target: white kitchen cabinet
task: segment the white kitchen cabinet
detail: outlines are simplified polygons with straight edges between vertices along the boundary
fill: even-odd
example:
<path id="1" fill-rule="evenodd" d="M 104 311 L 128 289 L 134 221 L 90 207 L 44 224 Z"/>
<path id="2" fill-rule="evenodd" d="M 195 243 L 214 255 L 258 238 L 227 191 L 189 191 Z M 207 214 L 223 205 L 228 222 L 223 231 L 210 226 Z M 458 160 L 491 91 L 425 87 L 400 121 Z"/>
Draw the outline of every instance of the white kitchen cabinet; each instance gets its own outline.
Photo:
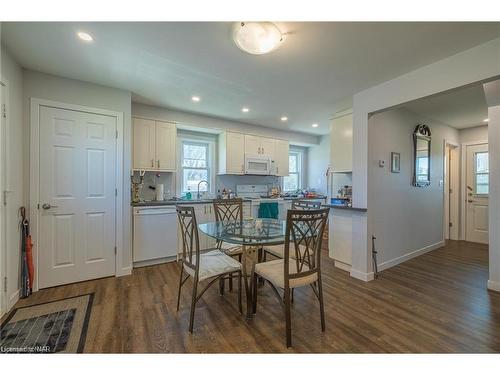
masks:
<path id="1" fill-rule="evenodd" d="M 261 137 L 253 135 L 248 134 L 244 134 L 244 151 L 246 154 L 253 155 L 260 155 L 261 153 Z"/>
<path id="2" fill-rule="evenodd" d="M 245 143 L 245 135 L 241 133 L 227 131 L 219 135 L 219 165 L 218 174 L 235 174 L 240 175 L 244 174 L 244 165 Z"/>
<path id="3" fill-rule="evenodd" d="M 170 171 L 172 172 L 176 170 L 176 124 L 170 123 L 138 118 L 133 118 L 133 169 L 137 169 L 157 171 Z"/>
<path id="4" fill-rule="evenodd" d="M 133 169 L 153 169 L 155 166 L 155 121 L 145 119 L 133 118 Z"/>
<path id="5" fill-rule="evenodd" d="M 275 142 L 275 154 L 274 159 L 275 171 L 275 175 L 280 176 L 289 176 L 289 142 L 284 140 L 280 140 L 276 139 Z"/>
<path id="6" fill-rule="evenodd" d="M 176 128 L 175 124 L 162 122 L 157 121 L 155 129 L 155 154 L 157 162 L 157 169 L 163 171 L 176 171 Z"/>
<path id="7" fill-rule="evenodd" d="M 353 136 L 353 118 L 352 114 L 346 114 L 348 115 L 333 119 L 331 125 L 331 133 L 330 131 L 331 143 L 330 162 L 333 172 L 352 172 L 352 158 Z"/>
<path id="8" fill-rule="evenodd" d="M 249 134 L 245 134 L 244 138 L 245 140 L 244 149 L 245 147 L 245 153 L 251 155 L 262 155 L 268 156 L 273 160 L 275 153 L 275 139 L 271 138 L 263 137 L 258 136 Z"/>
<path id="9" fill-rule="evenodd" d="M 247 218 L 252 217 L 252 207 L 251 202 L 243 202 L 243 218 Z"/>
<path id="10" fill-rule="evenodd" d="M 277 140 L 276 140 L 272 138 L 268 138 L 262 137 L 260 140 L 261 150 L 261 154 L 267 156 L 268 156 L 273 160 L 275 156 L 275 144 Z"/>

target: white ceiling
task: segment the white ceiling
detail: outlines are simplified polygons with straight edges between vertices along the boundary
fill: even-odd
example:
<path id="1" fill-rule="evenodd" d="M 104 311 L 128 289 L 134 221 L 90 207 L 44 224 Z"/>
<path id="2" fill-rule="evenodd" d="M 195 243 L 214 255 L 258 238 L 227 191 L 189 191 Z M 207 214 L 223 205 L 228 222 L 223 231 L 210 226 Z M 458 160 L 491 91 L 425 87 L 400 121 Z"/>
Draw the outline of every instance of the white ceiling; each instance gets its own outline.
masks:
<path id="1" fill-rule="evenodd" d="M 2 23 L 2 41 L 21 65 L 30 69 L 129 90 L 133 93 L 134 101 L 276 128 L 282 128 L 314 134 L 326 134 L 329 129 L 329 120 L 335 111 L 345 109 L 354 93 L 500 36 L 500 23 L 278 23 L 279 27 L 288 34 L 282 46 L 271 54 L 258 56 L 246 54 L 237 48 L 231 38 L 231 23 L 196 23 L 164 22 L 160 23 Z M 74 34 L 81 30 L 88 32 L 96 39 L 91 43 L 82 43 Z M 201 96 L 201 102 L 193 103 L 190 99 L 192 95 Z M 240 111 L 244 105 L 251 109 L 246 115 Z M 290 120 L 285 124 L 279 120 L 285 114 Z M 316 130 L 310 126 L 315 122 L 320 125 Z"/>
<path id="2" fill-rule="evenodd" d="M 483 120 L 488 117 L 488 108 L 484 92 L 482 85 L 475 85 L 462 88 L 450 92 L 418 100 L 404 105 L 405 108 L 415 113 L 451 126 L 458 129 L 468 128 L 486 124 Z"/>

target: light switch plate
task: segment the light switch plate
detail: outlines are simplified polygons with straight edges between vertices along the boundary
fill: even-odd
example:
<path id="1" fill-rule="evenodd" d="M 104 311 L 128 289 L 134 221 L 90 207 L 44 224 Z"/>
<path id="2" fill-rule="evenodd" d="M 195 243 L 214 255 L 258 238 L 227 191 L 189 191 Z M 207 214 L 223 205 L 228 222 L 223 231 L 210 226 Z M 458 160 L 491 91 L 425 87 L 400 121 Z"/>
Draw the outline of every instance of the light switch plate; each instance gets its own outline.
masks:
<path id="1" fill-rule="evenodd" d="M 382 168 L 385 166 L 385 160 L 379 160 L 378 163 L 379 167 Z"/>

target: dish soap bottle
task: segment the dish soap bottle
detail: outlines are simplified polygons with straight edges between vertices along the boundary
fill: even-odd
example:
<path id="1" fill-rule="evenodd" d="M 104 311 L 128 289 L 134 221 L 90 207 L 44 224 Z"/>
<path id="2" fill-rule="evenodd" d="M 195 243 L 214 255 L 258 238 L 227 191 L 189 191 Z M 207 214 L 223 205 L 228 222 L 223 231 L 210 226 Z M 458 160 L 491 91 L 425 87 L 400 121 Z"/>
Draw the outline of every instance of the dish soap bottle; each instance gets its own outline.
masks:
<path id="1" fill-rule="evenodd" d="M 189 187 L 188 186 L 188 190 L 186 194 L 186 198 L 187 200 L 191 200 L 192 198 L 192 194 Z"/>

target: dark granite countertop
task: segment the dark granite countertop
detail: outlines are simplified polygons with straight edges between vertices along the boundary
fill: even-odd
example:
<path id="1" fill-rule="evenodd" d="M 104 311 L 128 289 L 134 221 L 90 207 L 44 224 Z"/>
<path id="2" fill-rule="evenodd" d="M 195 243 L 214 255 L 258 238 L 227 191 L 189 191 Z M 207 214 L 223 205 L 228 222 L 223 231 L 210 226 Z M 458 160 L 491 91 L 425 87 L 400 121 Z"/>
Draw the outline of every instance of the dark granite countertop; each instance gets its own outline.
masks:
<path id="1" fill-rule="evenodd" d="M 166 206 L 182 204 L 186 205 L 197 204 L 209 204 L 213 203 L 214 199 L 202 199 L 200 200 L 194 199 L 192 200 L 176 200 L 154 201 L 147 201 L 135 203 L 131 203 L 132 208 L 133 207 L 140 207 L 161 206 Z M 249 202 L 251 201 L 247 199 L 243 199 L 244 202 Z"/>
<path id="2" fill-rule="evenodd" d="M 351 207 L 342 205 L 328 204 L 323 204 L 322 207 L 334 208 L 335 209 L 349 210 L 362 212 L 366 212 L 368 210 L 365 208 Z"/>

